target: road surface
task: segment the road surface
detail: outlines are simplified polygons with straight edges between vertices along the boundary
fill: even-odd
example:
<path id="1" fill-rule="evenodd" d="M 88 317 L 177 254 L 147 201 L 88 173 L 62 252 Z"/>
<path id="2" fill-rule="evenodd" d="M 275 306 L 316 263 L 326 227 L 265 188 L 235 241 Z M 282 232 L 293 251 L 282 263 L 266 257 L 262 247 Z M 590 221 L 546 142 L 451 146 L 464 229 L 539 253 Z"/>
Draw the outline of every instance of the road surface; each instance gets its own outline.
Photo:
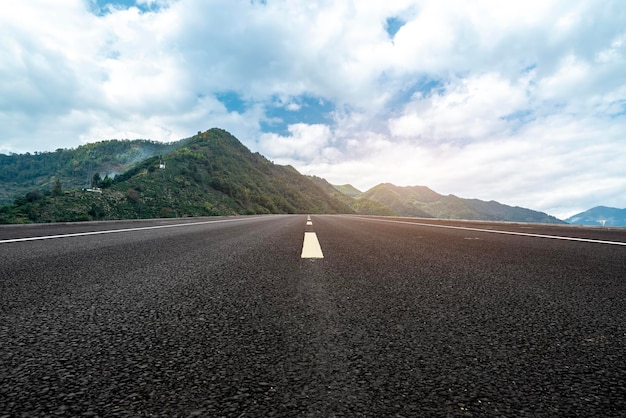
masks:
<path id="1" fill-rule="evenodd" d="M 282 215 L 0 227 L 0 417 L 39 416 L 217 416 L 240 417 L 279 416 L 624 416 L 626 412 L 626 229 L 612 229 L 346 216 Z"/>

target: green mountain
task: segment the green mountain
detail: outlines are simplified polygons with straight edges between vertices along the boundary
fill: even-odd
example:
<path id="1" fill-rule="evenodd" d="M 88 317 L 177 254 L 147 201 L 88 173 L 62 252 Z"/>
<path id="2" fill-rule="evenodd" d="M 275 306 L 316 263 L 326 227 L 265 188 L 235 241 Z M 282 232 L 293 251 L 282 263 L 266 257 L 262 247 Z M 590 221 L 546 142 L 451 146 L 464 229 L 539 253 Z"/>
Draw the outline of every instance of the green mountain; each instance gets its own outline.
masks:
<path id="1" fill-rule="evenodd" d="M 575 215 L 565 220 L 567 223 L 582 225 L 609 226 L 613 226 L 626 227 L 626 209 L 621 209 L 603 206 L 598 206 Z"/>
<path id="2" fill-rule="evenodd" d="M 310 176 L 310 179 L 316 183 L 321 189 L 329 195 L 339 200 L 349 206 L 353 212 L 363 215 L 397 216 L 395 212 L 385 205 L 372 200 L 360 197 L 364 194 L 357 189 L 350 185 L 345 185 L 339 186 L 333 185 L 324 179 L 316 176 Z"/>
<path id="3" fill-rule="evenodd" d="M 292 167 L 273 164 L 260 154 L 251 152 L 228 132 L 215 128 L 178 142 L 166 144 L 143 140 L 128 141 L 110 140 L 82 146 L 76 149 L 21 155 L 0 155 L 0 205 L 0 223 L 44 222 L 244 214 L 283 213 L 353 213 L 375 215 L 527 222 L 557 223 L 561 221 L 544 213 L 498 203 L 441 195 L 425 186 L 400 187 L 387 183 L 380 184 L 363 193 L 350 185 L 333 186 L 322 178 L 302 175 Z"/>
<path id="4" fill-rule="evenodd" d="M 354 199 L 348 195 L 343 193 L 337 189 L 331 184 L 326 180 L 320 177 L 316 176 L 306 176 L 327 194 L 349 206 L 353 204 Z"/>
<path id="5" fill-rule="evenodd" d="M 431 217 L 449 219 L 483 220 L 500 221 L 546 223 L 562 223 L 564 222 L 545 213 L 519 207 L 513 207 L 493 201 L 488 202 L 476 199 L 466 199 L 451 195 L 446 196 L 439 194 L 425 186 L 416 186 L 402 187 L 387 183 L 376 186 L 364 193 L 363 197 L 386 205 L 400 216 Z"/>
<path id="6" fill-rule="evenodd" d="M 52 189 L 58 180 L 65 189 L 90 187 L 93 174 L 98 173 L 103 177 L 107 175 L 111 177 L 124 172 L 145 159 L 153 156 L 167 154 L 185 144 L 185 140 L 169 143 L 162 143 L 146 140 L 109 140 L 84 145 L 74 149 L 58 149 L 53 152 L 39 152 L 22 154 L 0 155 L 0 205 L 5 205 L 13 202 L 16 197 L 21 196 L 32 190 L 41 190 Z"/>
<path id="7" fill-rule="evenodd" d="M 146 159 L 129 170 L 112 178 L 96 176 L 96 185 L 100 187 L 92 192 L 76 189 L 63 191 L 58 182 L 51 192 L 32 191 L 17 200 L 14 206 L 6 206 L 0 209 L 0 222 L 47 222 L 98 219 L 116 219 L 274 213 L 354 213 L 348 205 L 330 196 L 306 176 L 302 175 L 292 167 L 275 165 L 257 153 L 252 153 L 233 136 L 222 129 L 212 129 L 186 140 L 178 147 L 162 157 L 154 156 Z"/>
<path id="8" fill-rule="evenodd" d="M 359 198 L 354 200 L 350 206 L 357 214 L 366 215 L 393 216 L 398 216 L 396 212 L 395 212 L 387 206 L 378 202 L 369 199 L 363 198 Z"/>
<path id="9" fill-rule="evenodd" d="M 333 185 L 334 188 L 343 194 L 356 199 L 362 197 L 363 193 L 350 184 L 346 184 L 342 185 Z"/>
<path id="10" fill-rule="evenodd" d="M 400 216 L 433 218 L 434 216 L 419 208 L 416 203 L 421 201 L 422 198 L 427 198 L 430 194 L 431 190 L 425 187 L 415 186 L 417 187 L 401 187 L 388 183 L 384 183 L 373 187 L 364 193 L 361 197 L 387 206 L 392 211 Z"/>

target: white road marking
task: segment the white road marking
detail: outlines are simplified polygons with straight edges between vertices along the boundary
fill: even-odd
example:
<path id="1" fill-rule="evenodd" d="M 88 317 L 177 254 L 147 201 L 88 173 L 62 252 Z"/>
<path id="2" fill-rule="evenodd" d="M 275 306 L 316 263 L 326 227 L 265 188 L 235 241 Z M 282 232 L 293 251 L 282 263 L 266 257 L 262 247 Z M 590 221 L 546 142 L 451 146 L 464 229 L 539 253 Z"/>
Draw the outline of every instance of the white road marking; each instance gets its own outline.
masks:
<path id="1" fill-rule="evenodd" d="M 453 229 L 480 232 L 508 235 L 524 236 L 529 237 L 544 238 L 561 240 L 594 243 L 610 245 L 626 246 L 626 242 L 611 241 L 583 238 L 562 236 L 539 234 L 519 232 L 508 231 L 487 229 L 477 228 L 446 225 L 424 223 L 404 221 L 361 217 L 355 217 L 355 218 L 367 220 L 414 225 L 438 228 Z"/>
<path id="2" fill-rule="evenodd" d="M 307 217 L 307 221 L 311 221 L 311 217 L 309 214 Z"/>
<path id="3" fill-rule="evenodd" d="M 305 232 L 302 251 L 301 258 L 324 258 L 320 245 L 315 232 Z"/>
<path id="4" fill-rule="evenodd" d="M 313 226 L 312 221 L 308 220 L 310 221 L 307 221 L 306 225 L 308 226 L 312 226 L 312 224 Z"/>
<path id="5" fill-rule="evenodd" d="M 121 229 L 111 230 L 95 231 L 78 233 L 54 235 L 10 239 L 0 240 L 0 244 L 9 243 L 32 241 L 51 239 L 85 236 L 107 234 L 139 231 L 146 230 L 192 226 L 203 225 L 213 223 L 219 223 L 240 221 L 244 220 L 259 219 L 259 217 L 246 219 L 244 218 L 233 219 L 217 220 L 176 224 L 152 226 L 146 227 L 140 227 Z"/>

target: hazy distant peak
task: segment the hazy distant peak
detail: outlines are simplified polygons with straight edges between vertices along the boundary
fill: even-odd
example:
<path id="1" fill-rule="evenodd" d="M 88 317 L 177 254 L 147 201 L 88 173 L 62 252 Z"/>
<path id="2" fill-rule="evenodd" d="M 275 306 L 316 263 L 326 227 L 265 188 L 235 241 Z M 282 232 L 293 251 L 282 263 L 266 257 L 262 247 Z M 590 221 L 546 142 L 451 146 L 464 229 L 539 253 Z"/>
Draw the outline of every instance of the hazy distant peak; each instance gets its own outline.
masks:
<path id="1" fill-rule="evenodd" d="M 572 224 L 598 226 L 626 226 L 626 208 L 622 209 L 604 206 L 597 206 L 580 213 L 579 213 L 568 218 L 565 221 Z"/>

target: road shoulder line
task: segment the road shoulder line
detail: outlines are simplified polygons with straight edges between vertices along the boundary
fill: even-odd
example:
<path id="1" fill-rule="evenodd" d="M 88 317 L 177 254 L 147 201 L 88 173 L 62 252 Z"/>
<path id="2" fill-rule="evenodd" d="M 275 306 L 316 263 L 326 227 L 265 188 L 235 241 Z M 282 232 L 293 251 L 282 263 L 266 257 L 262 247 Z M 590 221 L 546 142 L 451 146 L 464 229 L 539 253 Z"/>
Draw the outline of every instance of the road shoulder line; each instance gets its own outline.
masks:
<path id="1" fill-rule="evenodd" d="M 392 223 L 396 223 L 429 227 L 462 230 L 507 235 L 511 235 L 531 237 L 552 239 L 602 244 L 611 245 L 626 246 L 626 242 L 600 240 L 585 238 L 571 237 L 554 235 L 538 234 L 499 230 L 478 228 L 464 227 L 460 226 L 444 225 L 405 221 L 355 216 L 350 216 L 351 218 Z"/>
<path id="2" fill-rule="evenodd" d="M 246 220 L 259 219 L 259 217 L 245 219 L 247 218 L 227 219 L 206 221 L 175 224 L 128 228 L 111 230 L 94 231 L 66 234 L 53 235 L 18 238 L 0 240 L 0 244 L 20 242 L 34 241 L 50 239 L 65 238 L 85 236 L 107 234 L 129 232 L 158 229 L 171 228 L 187 226 L 195 226 L 216 223 L 234 222 Z"/>

